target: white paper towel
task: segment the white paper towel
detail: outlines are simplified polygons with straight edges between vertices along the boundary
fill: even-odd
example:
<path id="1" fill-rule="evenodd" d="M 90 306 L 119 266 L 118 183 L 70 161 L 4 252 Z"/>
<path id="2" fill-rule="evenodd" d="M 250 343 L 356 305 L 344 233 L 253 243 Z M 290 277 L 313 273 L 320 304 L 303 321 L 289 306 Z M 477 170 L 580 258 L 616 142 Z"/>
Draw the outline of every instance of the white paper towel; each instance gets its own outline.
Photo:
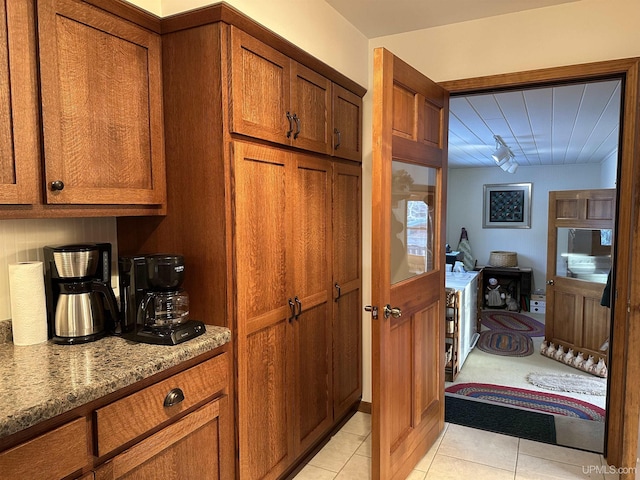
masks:
<path id="1" fill-rule="evenodd" d="M 13 343 L 20 346 L 31 345 L 45 342 L 48 336 L 43 263 L 38 261 L 32 262 L 22 262 L 8 265 L 11 306 Z"/>

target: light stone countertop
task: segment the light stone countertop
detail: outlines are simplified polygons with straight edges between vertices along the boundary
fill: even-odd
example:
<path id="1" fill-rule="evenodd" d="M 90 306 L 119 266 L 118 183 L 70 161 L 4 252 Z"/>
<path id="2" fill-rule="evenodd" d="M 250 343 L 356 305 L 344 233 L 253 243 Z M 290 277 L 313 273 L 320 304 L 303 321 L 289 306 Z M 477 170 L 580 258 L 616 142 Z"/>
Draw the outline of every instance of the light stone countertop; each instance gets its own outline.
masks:
<path id="1" fill-rule="evenodd" d="M 4 343 L 0 340 L 0 439 L 123 388 L 228 343 L 231 338 L 230 329 L 207 325 L 203 335 L 174 346 L 166 346 L 137 343 L 114 336 L 81 345 L 55 345 L 51 341 L 31 346 L 14 346 L 12 342 Z M 0 321 L 0 337 L 3 336 L 7 322 Z"/>

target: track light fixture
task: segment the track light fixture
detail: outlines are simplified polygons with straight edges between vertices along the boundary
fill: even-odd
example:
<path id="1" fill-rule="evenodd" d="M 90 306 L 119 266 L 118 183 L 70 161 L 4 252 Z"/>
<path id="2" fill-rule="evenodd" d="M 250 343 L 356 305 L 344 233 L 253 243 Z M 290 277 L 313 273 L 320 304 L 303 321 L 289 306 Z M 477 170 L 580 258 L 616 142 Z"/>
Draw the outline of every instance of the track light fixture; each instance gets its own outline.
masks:
<path id="1" fill-rule="evenodd" d="M 492 153 L 492 157 L 498 166 L 507 173 L 515 173 L 518 167 L 518 163 L 515 160 L 515 156 L 511 150 L 499 135 L 493 135 L 496 143 L 496 150 Z"/>

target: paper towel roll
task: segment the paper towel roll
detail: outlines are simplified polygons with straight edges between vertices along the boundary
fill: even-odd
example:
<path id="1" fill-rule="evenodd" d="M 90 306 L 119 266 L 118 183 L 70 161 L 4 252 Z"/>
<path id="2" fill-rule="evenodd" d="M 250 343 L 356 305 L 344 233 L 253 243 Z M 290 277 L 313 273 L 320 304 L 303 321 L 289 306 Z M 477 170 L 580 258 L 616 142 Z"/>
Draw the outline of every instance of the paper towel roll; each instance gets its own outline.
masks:
<path id="1" fill-rule="evenodd" d="M 9 280 L 12 320 L 13 344 L 21 346 L 38 344 L 46 341 L 48 336 L 46 306 L 44 282 L 43 263 L 38 261 L 32 262 L 23 262 L 9 265 Z"/>

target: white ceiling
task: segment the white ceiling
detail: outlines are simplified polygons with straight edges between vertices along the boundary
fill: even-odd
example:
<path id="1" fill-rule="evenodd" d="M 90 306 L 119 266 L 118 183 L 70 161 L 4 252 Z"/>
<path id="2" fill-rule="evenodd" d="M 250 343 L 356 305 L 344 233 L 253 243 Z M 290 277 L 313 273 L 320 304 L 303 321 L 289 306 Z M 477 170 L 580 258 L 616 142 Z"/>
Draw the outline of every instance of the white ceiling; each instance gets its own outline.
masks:
<path id="1" fill-rule="evenodd" d="M 598 163 L 617 153 L 620 106 L 620 81 L 601 82 L 463 97 L 452 97 L 450 105 L 449 166 L 453 168 L 494 166 L 490 155 L 495 149 L 494 135 L 500 135 L 515 155 L 516 162 L 521 166 Z M 368 38 L 394 34 L 571 2 L 580 0 L 325 0 Z"/>
<path id="2" fill-rule="evenodd" d="M 479 167 L 495 165 L 491 156 L 496 146 L 494 135 L 499 135 L 511 149 L 518 164 L 524 166 L 598 163 L 617 153 L 619 129 L 621 84 L 619 80 L 513 91 L 464 97 L 451 97 L 450 102 L 449 131 L 449 166 L 453 168 L 460 167 Z"/>

